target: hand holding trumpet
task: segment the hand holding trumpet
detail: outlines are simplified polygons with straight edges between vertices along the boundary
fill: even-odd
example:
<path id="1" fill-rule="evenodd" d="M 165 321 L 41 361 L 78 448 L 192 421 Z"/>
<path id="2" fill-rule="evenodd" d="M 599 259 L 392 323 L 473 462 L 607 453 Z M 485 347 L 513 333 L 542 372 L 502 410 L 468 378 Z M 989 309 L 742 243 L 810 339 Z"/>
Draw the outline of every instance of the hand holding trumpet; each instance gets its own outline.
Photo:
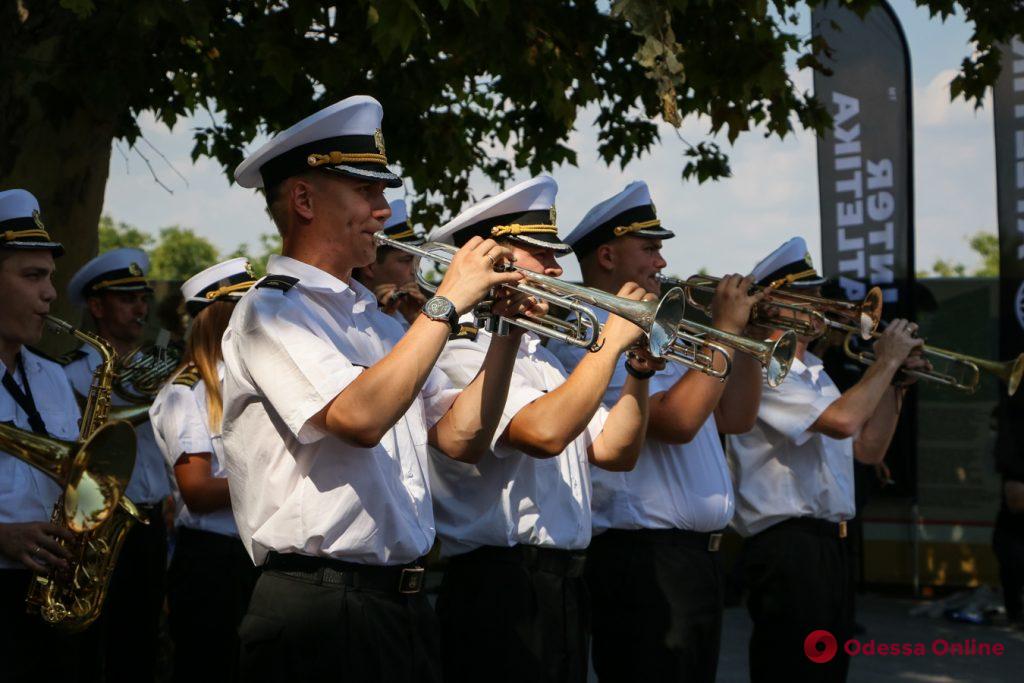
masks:
<path id="1" fill-rule="evenodd" d="M 496 267 L 512 263 L 513 258 L 510 250 L 497 244 L 494 240 L 474 236 L 460 249 L 454 255 L 441 283 L 437 288 L 436 295 L 444 297 L 451 301 L 460 315 L 470 310 L 478 303 L 488 297 L 491 290 L 502 285 L 513 284 L 523 279 L 523 274 L 513 271 L 495 271 Z"/>

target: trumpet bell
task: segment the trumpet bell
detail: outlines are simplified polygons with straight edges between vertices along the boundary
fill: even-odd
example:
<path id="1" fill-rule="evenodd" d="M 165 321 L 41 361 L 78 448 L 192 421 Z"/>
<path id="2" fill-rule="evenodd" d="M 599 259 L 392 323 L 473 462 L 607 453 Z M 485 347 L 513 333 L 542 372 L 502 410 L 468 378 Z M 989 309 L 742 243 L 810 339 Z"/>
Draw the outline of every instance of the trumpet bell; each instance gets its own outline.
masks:
<path id="1" fill-rule="evenodd" d="M 765 376 L 767 384 L 773 388 L 779 386 L 788 374 L 797 350 L 797 335 L 793 330 L 788 330 L 774 342 L 766 340 L 771 346 L 770 358 L 765 367 Z"/>
<path id="2" fill-rule="evenodd" d="M 1013 396 L 1019 388 L 1021 381 L 1024 376 L 1024 353 L 1021 353 L 1013 363 L 1007 381 L 1008 396 Z"/>
<path id="3" fill-rule="evenodd" d="M 659 358 L 666 354 L 676 339 L 678 332 L 679 321 L 683 319 L 686 305 L 686 295 L 680 287 L 673 287 L 666 292 L 657 303 L 649 325 L 639 325 L 648 335 L 648 347 L 652 355 Z M 630 320 L 635 323 L 638 321 Z M 646 302 L 652 304 L 655 302 Z"/>
<path id="4" fill-rule="evenodd" d="M 861 338 L 865 340 L 870 339 L 880 323 L 884 303 L 881 288 L 876 286 L 871 288 L 860 306 L 859 315 L 859 326 Z"/>

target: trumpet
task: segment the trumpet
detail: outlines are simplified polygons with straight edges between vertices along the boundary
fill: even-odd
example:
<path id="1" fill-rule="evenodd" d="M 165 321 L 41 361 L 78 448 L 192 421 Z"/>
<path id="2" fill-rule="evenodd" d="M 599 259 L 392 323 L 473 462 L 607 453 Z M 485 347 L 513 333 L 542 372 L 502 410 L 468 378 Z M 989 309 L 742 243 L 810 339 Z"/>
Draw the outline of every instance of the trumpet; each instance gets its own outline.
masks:
<path id="1" fill-rule="evenodd" d="M 680 289 L 672 289 L 659 301 L 633 301 L 595 289 L 573 284 L 556 278 L 514 266 L 508 269 L 524 274 L 524 280 L 509 287 L 569 311 L 572 315 L 570 320 L 562 320 L 550 315 L 535 320 L 520 316 L 507 321 L 539 334 L 593 351 L 600 349 L 600 321 L 586 303 L 628 320 L 642 329 L 647 336 L 647 345 L 653 356 L 661 357 L 667 354 L 676 338 L 678 326 L 685 308 L 685 296 Z M 446 265 L 450 264 L 457 248 L 452 245 L 436 242 L 429 242 L 416 246 L 390 239 L 382 230 L 373 235 L 377 245 L 390 247 Z"/>
<path id="2" fill-rule="evenodd" d="M 869 339 L 880 323 L 883 304 L 881 288 L 875 287 L 870 289 L 864 299 L 858 302 L 850 302 L 822 297 L 791 290 L 781 290 L 773 287 L 755 286 L 751 292 L 763 291 L 766 298 L 755 307 L 751 317 L 752 324 L 761 326 L 793 330 L 797 335 L 812 338 L 820 337 L 830 327 L 859 333 L 864 340 Z M 714 293 L 715 287 L 723 278 L 701 275 L 695 275 L 683 280 L 658 275 L 659 279 L 671 285 L 680 287 L 687 292 L 687 303 L 710 316 L 710 302 L 700 302 L 693 292 Z"/>
<path id="3" fill-rule="evenodd" d="M 914 370 L 900 370 L 906 375 L 941 385 L 970 394 L 974 393 L 979 385 L 982 371 L 991 374 L 1007 384 L 1007 396 L 1013 396 L 1019 387 L 1024 371 L 1024 353 L 1020 354 L 1017 358 L 1005 361 L 992 361 L 924 344 L 921 348 L 921 354 L 948 363 L 945 370 L 918 371 Z M 844 340 L 843 349 L 847 356 L 865 365 L 871 365 L 877 360 L 876 355 L 869 351 L 858 351 L 853 348 L 854 331 L 850 331 Z M 871 338 L 878 338 L 881 333 L 873 332 Z"/>
<path id="4" fill-rule="evenodd" d="M 771 387 L 776 387 L 782 383 L 788 373 L 796 353 L 797 335 L 793 330 L 787 329 L 779 339 L 759 341 L 755 339 L 733 334 L 683 318 L 680 323 L 677 345 L 680 339 L 690 347 L 709 346 L 714 352 L 721 352 L 725 359 L 726 374 L 732 363 L 726 351 L 731 349 L 754 357 L 764 367 L 766 383 Z M 657 273 L 656 278 L 661 283 L 684 288 L 689 286 L 688 282 Z M 698 310 L 706 310 L 699 305 Z"/>

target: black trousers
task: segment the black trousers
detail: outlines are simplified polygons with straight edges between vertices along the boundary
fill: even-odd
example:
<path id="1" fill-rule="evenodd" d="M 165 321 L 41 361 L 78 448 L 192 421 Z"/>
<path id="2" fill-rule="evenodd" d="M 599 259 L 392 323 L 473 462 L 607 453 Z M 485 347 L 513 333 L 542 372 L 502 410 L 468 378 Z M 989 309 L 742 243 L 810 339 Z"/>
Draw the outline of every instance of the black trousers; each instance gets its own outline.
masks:
<path id="1" fill-rule="evenodd" d="M 586 576 L 593 604 L 593 655 L 594 669 L 602 683 L 621 681 L 696 681 L 713 683 L 716 677 L 721 637 L 725 579 L 717 552 L 709 551 L 709 535 L 677 530 L 613 530 L 595 536 L 588 551 Z"/>
<path id="2" fill-rule="evenodd" d="M 748 591 L 748 609 L 754 625 L 749 648 L 751 682 L 756 683 L 767 681 L 838 682 L 846 681 L 849 659 L 842 646 L 851 637 L 854 593 L 846 538 L 839 538 L 838 524 L 807 518 L 786 520 L 746 540 L 744 573 Z M 810 633 L 817 630 L 827 630 L 834 636 L 837 648 L 835 656 L 826 663 L 814 663 L 805 653 L 805 641 Z"/>
<path id="3" fill-rule="evenodd" d="M 443 580 L 437 603 L 438 616 L 441 623 L 443 672 L 446 682 L 515 681 L 546 682 L 586 681 L 588 665 L 589 599 L 583 577 L 585 557 L 584 552 L 522 546 L 510 548 L 484 547 L 451 559 Z"/>
<path id="4" fill-rule="evenodd" d="M 83 646 L 95 655 L 93 659 L 95 668 L 85 673 L 85 679 L 110 683 L 147 683 L 153 681 L 156 674 L 160 621 L 164 602 L 167 560 L 167 530 L 161 506 L 140 506 L 140 511 L 150 524 L 135 523 L 127 534 L 111 579 L 108 592 L 101 616 L 83 634 Z"/>
<path id="5" fill-rule="evenodd" d="M 81 661 L 81 636 L 65 634 L 44 622 L 35 610 L 31 615 L 26 608 L 25 599 L 32 575 L 28 570 L 10 569 L 0 569 L 0 680 L 13 683 L 58 680 L 68 682 L 78 681 Z"/>
<path id="6" fill-rule="evenodd" d="M 1002 523 L 1002 519 L 997 521 L 992 543 L 994 552 L 998 560 L 1007 618 L 1012 622 L 1021 622 L 1024 618 L 1024 538 L 1019 529 L 1011 525 Z"/>
<path id="7" fill-rule="evenodd" d="M 179 526 L 175 548 L 168 575 L 169 630 L 174 644 L 174 681 L 210 681 L 228 683 L 238 679 L 238 665 L 239 655 L 238 628 L 246 612 L 257 577 L 257 570 L 239 538 Z"/>
<path id="8" fill-rule="evenodd" d="M 358 581 L 346 582 L 353 576 L 346 572 L 268 569 L 263 567 L 239 631 L 241 646 L 241 680 L 274 682 L 335 681 L 440 682 L 439 630 L 436 618 L 424 593 L 404 595 L 397 591 L 397 581 L 392 589 L 360 586 Z"/>

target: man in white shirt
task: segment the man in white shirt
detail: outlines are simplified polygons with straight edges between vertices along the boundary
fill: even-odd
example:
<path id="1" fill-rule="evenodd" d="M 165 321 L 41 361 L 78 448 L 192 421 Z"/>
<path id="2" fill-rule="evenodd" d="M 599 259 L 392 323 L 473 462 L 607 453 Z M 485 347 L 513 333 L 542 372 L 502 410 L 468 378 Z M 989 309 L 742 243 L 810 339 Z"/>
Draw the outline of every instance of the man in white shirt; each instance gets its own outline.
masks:
<path id="1" fill-rule="evenodd" d="M 594 470 L 594 539 L 588 552 L 587 578 L 594 605 L 593 659 L 595 671 L 601 681 L 715 681 L 724 606 L 724 577 L 717 550 L 722 532 L 733 515 L 733 492 L 718 433 L 745 432 L 754 423 L 763 377 L 758 363 L 748 355 L 732 354 L 732 371 L 726 382 L 673 362 L 651 381 L 647 440 L 635 470 L 619 474 Z M 662 241 L 675 235 L 660 223 L 646 183 L 638 180 L 591 209 L 567 238 L 580 261 L 584 284 L 611 292 L 630 279 L 652 289 L 659 286 L 655 276 L 667 265 L 661 254 Z M 748 295 L 750 281 L 733 276 L 723 279 L 712 304 L 712 326 L 737 335 L 743 331 L 756 298 Z M 580 361 L 577 349 L 560 344 L 552 348 L 568 369 Z M 605 395 L 605 404 L 614 401 L 626 375 L 617 370 Z"/>
<path id="2" fill-rule="evenodd" d="M 148 524 L 133 524 L 126 537 L 111 580 L 102 616 L 89 630 L 107 681 L 152 680 L 156 674 L 160 619 L 164 602 L 168 545 L 163 506 L 171 491 L 168 468 L 157 444 L 148 415 L 135 427 L 137 446 L 135 465 L 125 495 L 134 503 Z M 124 356 L 135 350 L 142 340 L 152 289 L 146 278 L 149 268 L 148 256 L 141 249 L 121 248 L 103 253 L 86 263 L 71 279 L 68 286 L 68 299 L 91 318 L 97 334 L 110 343 L 119 355 Z M 93 373 L 101 362 L 100 354 L 91 346 L 85 345 L 66 356 L 65 372 L 75 392 L 82 396 L 89 394 Z M 133 405 L 114 391 L 111 404 L 118 407 Z"/>
<path id="3" fill-rule="evenodd" d="M 0 422 L 31 433 L 67 440 L 77 439 L 79 411 L 69 385 L 59 365 L 27 349 L 25 345 L 37 343 L 43 334 L 44 319 L 57 295 L 51 280 L 54 269 L 54 258 L 64 253 L 60 244 L 50 239 L 42 223 L 36 198 L 23 189 L 0 191 L 0 291 L 5 292 L 0 302 L 0 359 L 4 385 L 0 390 Z M 4 681 L 77 680 L 79 639 L 65 634 L 44 623 L 38 613 L 28 614 L 25 598 L 34 573 L 46 573 L 51 567 L 65 567 L 69 554 L 57 543 L 58 539 L 73 540 L 70 532 L 49 522 L 62 488 L 38 469 L 9 454 L 0 452 L 0 667 Z"/>
<path id="4" fill-rule="evenodd" d="M 754 625 L 749 649 L 751 681 L 797 680 L 802 681 L 845 681 L 849 659 L 841 645 L 851 636 L 853 587 L 849 570 L 846 522 L 854 516 L 853 459 L 869 464 L 882 461 L 897 424 L 906 382 L 893 383 L 900 369 L 926 368 L 928 362 L 913 354 L 924 342 L 914 337 L 917 324 L 895 319 L 873 346 L 878 359 L 855 385 L 841 394 L 824 370 L 821 361 L 806 349 L 810 338 L 799 336 L 797 354 L 787 378 L 778 387 L 764 389 L 755 427 L 747 433 L 728 437 L 728 450 L 737 496 L 735 527 L 745 537 L 744 574 L 749 609 Z M 803 238 L 793 238 L 763 260 L 751 272 L 760 285 L 798 289 L 815 295 L 824 280 L 815 272 Z M 809 633 L 821 629 L 832 632 L 839 649 L 829 662 L 815 663 L 804 649 Z M 769 330 L 776 338 L 782 330 Z"/>
<path id="5" fill-rule="evenodd" d="M 269 274 L 238 302 L 223 340 L 225 371 L 223 436 L 232 506 L 242 541 L 262 572 L 240 630 L 243 680 L 325 680 L 341 672 L 353 680 L 438 680 L 437 622 L 422 591 L 423 568 L 417 563 L 435 541 L 427 470 L 428 442 L 454 458 L 472 458 L 489 444 L 500 416 L 516 351 L 513 343 L 495 343 L 475 381 L 458 393 L 433 366 L 459 319 L 494 287 L 519 280 L 519 274 L 495 271 L 510 255 L 491 240 L 473 240 L 455 256 L 442 283 L 408 331 L 379 310 L 375 296 L 350 276 L 354 268 L 367 265 L 377 256 L 374 235 L 390 215 L 382 190 L 402 183 L 386 166 L 381 105 L 371 97 L 357 95 L 325 108 L 274 137 L 236 169 L 235 178 L 244 187 L 263 187 L 271 214 L 283 238 L 283 254 L 268 261 Z"/>
<path id="6" fill-rule="evenodd" d="M 406 329 L 420 314 L 420 309 L 426 300 L 416 281 L 415 275 L 418 259 L 415 255 L 387 245 L 379 245 L 374 262 L 353 271 L 353 276 L 376 296 L 381 310 L 393 317 Z M 390 202 L 391 216 L 384 224 L 383 231 L 389 239 L 414 246 L 422 245 L 425 239 L 410 225 L 405 200 L 397 199 Z"/>
<path id="7" fill-rule="evenodd" d="M 639 327 L 612 315 L 601 331 L 602 348 L 586 357 L 570 376 L 537 336 L 513 325 L 508 336 L 521 341 L 506 405 L 489 453 L 473 463 L 451 461 L 443 456 L 430 458 L 435 511 L 442 551 L 449 561 L 437 603 L 441 629 L 445 681 L 586 681 L 589 603 L 581 574 L 591 533 L 589 464 L 617 472 L 633 468 L 643 440 L 649 372 L 644 360 L 630 359 L 631 374 L 606 410 L 599 402 L 623 352 L 642 337 Z M 558 237 L 554 222 L 555 180 L 541 175 L 478 203 L 429 235 L 430 240 L 459 245 L 474 237 L 491 235 L 512 250 L 517 266 L 557 278 L 562 272 L 554 257 L 570 250 Z M 466 386 L 499 336 L 470 327 L 447 346 L 438 364 L 457 386 Z M 632 282 L 619 290 L 619 295 L 637 301 L 646 293 Z"/>

